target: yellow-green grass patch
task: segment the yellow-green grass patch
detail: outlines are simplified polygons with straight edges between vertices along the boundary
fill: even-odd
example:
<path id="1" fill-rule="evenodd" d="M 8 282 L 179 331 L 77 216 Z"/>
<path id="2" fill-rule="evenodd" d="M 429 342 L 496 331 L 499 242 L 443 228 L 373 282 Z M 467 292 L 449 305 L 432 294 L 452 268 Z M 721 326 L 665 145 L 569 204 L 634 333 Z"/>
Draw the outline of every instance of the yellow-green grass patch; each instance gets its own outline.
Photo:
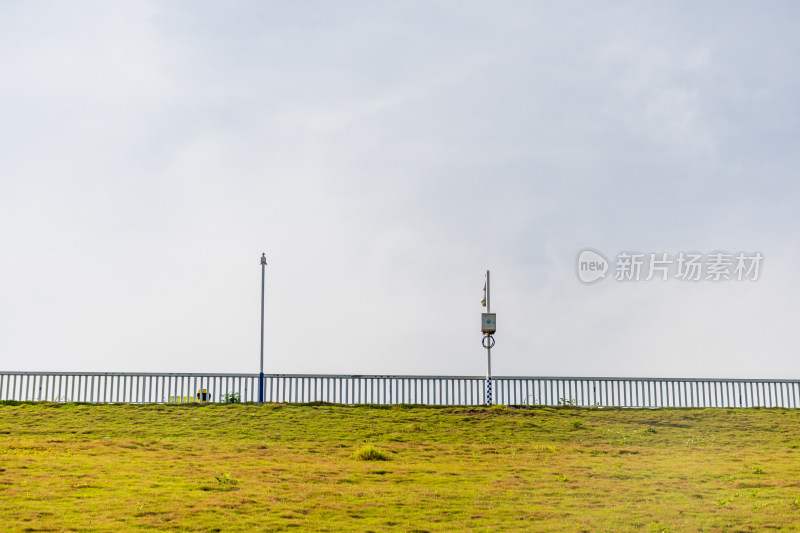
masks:
<path id="1" fill-rule="evenodd" d="M 798 530 L 800 523 L 800 411 L 769 409 L 644 410 L 559 408 L 401 407 L 306 405 L 173 405 L 165 406 L 22 404 L 0 406 L 0 516 L 6 530 L 97 531 L 165 530 L 176 531 L 626 531 L 731 531 Z M 371 444 L 391 461 L 354 461 L 357 452 Z"/>

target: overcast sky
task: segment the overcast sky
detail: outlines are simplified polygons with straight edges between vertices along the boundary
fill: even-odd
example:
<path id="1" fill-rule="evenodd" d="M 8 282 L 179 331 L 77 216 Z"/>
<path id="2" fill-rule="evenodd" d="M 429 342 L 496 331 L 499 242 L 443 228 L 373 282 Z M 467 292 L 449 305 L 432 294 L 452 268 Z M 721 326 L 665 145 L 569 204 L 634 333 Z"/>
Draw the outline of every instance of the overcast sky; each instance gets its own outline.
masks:
<path id="1" fill-rule="evenodd" d="M 797 378 L 799 374 L 800 181 L 800 5 L 795 2 L 311 2 L 37 2 L 0 0 L 0 370 L 258 372 L 262 251 L 267 253 L 265 373 L 304 373 L 484 375 L 487 366 L 479 329 L 484 270 L 492 270 L 491 303 L 499 324 L 493 356 L 494 375 Z M 760 252 L 764 258 L 757 281 L 616 281 L 612 275 L 590 286 L 578 281 L 575 257 L 589 246 L 613 261 L 617 253 Z"/>

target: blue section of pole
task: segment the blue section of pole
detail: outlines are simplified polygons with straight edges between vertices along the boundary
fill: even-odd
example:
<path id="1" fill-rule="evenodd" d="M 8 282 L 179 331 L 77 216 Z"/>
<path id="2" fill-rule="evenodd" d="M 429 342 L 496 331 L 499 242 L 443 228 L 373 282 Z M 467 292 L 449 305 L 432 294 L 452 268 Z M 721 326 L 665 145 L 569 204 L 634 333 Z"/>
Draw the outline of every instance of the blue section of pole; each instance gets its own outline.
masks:
<path id="1" fill-rule="evenodd" d="M 259 403 L 263 403 L 264 399 L 264 375 L 263 371 L 261 371 L 259 377 L 259 394 L 258 392 Z"/>

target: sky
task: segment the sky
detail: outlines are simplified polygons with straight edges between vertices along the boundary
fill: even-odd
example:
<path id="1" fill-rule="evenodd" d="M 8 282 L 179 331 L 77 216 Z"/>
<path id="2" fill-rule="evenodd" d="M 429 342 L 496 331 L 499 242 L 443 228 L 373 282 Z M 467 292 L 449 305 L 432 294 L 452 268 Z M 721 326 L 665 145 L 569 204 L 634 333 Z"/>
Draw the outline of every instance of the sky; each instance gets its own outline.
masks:
<path id="1" fill-rule="evenodd" d="M 0 370 L 256 373 L 260 363 L 261 254 L 266 252 L 264 373 L 485 375 L 480 303 L 486 269 L 491 271 L 491 311 L 498 314 L 491 369 L 496 376 L 559 376 L 796 378 L 800 377 L 798 296 L 800 167 L 800 4 L 790 1 L 629 2 L 443 1 L 363 2 L 202 1 L 0 1 Z M 684 252 L 762 255 L 757 280 L 677 279 L 615 279 L 619 253 L 677 256 Z M 607 277 L 588 285 L 578 279 L 578 254 L 590 247 L 610 262 Z"/>

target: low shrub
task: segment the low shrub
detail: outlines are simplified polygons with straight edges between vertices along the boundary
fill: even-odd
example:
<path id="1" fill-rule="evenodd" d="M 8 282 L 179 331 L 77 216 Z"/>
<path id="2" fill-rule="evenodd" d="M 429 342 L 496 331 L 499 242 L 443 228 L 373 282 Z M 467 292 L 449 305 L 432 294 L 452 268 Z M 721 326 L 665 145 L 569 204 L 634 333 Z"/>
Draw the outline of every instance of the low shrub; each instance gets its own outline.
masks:
<path id="1" fill-rule="evenodd" d="M 237 393 L 222 394 L 222 403 L 228 404 L 235 403 L 241 403 L 241 397 L 240 393 L 236 392 Z"/>
<path id="2" fill-rule="evenodd" d="M 366 461 L 387 461 L 391 459 L 388 454 L 372 445 L 366 445 L 354 453 L 354 458 Z"/>

